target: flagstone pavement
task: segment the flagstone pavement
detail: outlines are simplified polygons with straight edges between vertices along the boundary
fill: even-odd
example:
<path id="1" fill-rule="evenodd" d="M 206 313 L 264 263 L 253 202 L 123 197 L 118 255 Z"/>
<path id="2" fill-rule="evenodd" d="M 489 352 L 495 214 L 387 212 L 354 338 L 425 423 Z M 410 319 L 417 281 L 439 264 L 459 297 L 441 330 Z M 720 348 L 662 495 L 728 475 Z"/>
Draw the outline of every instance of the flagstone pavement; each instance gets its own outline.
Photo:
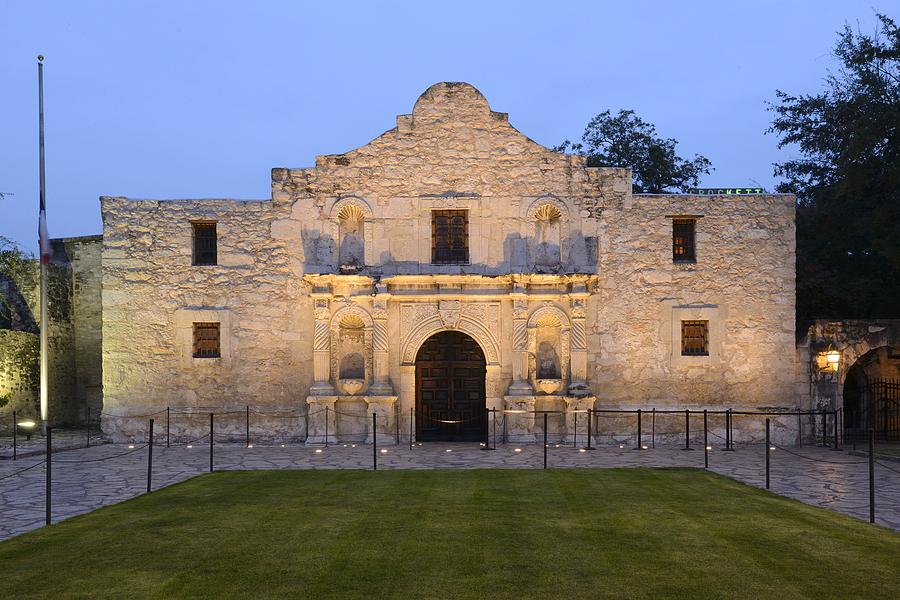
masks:
<path id="1" fill-rule="evenodd" d="M 52 463 L 52 523 L 146 493 L 148 449 L 144 445 L 106 444 L 54 453 Z M 771 492 L 868 521 L 868 459 L 820 447 L 778 448 L 771 452 Z M 377 469 L 396 469 L 543 468 L 542 445 L 498 445 L 496 450 L 486 451 L 477 444 L 451 444 L 434 442 L 421 445 L 390 445 L 378 447 Z M 372 445 L 352 444 L 315 448 L 294 444 L 256 445 L 250 448 L 234 443 L 214 445 L 214 469 L 219 470 L 291 469 L 372 469 L 373 451 Z M 45 517 L 45 468 L 42 455 L 0 462 L 0 540 L 43 526 Z M 702 446 L 691 452 L 669 447 L 636 451 L 629 448 L 604 447 L 590 451 L 550 444 L 548 450 L 548 468 L 675 467 L 704 467 Z M 209 471 L 209 444 L 197 443 L 191 447 L 154 445 L 152 486 L 155 490 Z M 758 487 L 765 486 L 765 449 L 760 444 L 724 451 L 718 447 L 709 452 L 709 470 Z M 875 468 L 876 492 L 876 523 L 900 532 L 900 463 L 879 462 Z"/>

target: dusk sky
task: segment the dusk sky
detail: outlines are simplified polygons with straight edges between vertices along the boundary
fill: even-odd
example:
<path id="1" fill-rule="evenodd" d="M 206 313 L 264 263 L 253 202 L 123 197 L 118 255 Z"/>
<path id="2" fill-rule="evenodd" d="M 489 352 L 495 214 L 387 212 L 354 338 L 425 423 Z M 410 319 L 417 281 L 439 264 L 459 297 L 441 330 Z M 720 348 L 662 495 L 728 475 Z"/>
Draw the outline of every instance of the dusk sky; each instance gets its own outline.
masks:
<path id="1" fill-rule="evenodd" d="M 608 2 L 469 3 L 235 2 L 4 2 L 0 7 L 0 193 L 0 233 L 36 254 L 38 194 L 37 53 L 45 55 L 46 156 L 48 221 L 51 237 L 101 234 L 99 195 L 121 195 L 139 198 L 268 198 L 271 167 L 311 167 L 316 155 L 350 151 L 394 126 L 396 115 L 409 113 L 418 95 L 436 81 L 467 81 L 482 91 L 494 110 L 509 113 L 511 123 L 524 134 L 549 147 L 579 137 L 590 117 L 606 109 L 632 108 L 664 137 L 676 137 L 680 155 L 704 154 L 716 169 L 700 183 L 704 186 L 775 186 L 772 163 L 791 156 L 766 129 L 772 116 L 765 108 L 778 89 L 800 94 L 821 91 L 827 70 L 836 66 L 831 54 L 838 32 L 846 22 L 868 34 L 875 30 L 875 9 L 900 18 L 898 1 Z"/>

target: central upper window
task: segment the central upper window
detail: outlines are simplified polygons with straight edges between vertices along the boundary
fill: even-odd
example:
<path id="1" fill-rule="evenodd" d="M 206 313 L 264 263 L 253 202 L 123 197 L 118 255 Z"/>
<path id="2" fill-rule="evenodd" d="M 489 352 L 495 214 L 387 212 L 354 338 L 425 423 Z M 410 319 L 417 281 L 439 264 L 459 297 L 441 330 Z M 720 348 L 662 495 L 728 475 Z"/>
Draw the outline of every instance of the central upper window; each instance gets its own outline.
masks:
<path id="1" fill-rule="evenodd" d="M 467 264 L 469 260 L 468 227 L 468 210 L 433 210 L 432 215 L 432 264 Z"/>

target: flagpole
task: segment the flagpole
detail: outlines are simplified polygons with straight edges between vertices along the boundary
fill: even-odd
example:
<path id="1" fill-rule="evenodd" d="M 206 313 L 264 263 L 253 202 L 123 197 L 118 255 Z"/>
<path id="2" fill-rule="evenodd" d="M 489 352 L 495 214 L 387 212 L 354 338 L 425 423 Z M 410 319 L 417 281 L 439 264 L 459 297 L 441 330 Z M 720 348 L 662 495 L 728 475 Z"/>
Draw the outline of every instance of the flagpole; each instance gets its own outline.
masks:
<path id="1" fill-rule="evenodd" d="M 38 55 L 39 113 L 39 155 L 40 203 L 39 215 L 40 261 L 40 407 L 42 431 L 46 432 L 49 418 L 48 361 L 48 285 L 47 268 L 49 260 L 49 256 L 46 252 L 49 241 L 47 237 L 45 212 L 46 208 L 45 183 L 44 127 L 42 55 Z"/>

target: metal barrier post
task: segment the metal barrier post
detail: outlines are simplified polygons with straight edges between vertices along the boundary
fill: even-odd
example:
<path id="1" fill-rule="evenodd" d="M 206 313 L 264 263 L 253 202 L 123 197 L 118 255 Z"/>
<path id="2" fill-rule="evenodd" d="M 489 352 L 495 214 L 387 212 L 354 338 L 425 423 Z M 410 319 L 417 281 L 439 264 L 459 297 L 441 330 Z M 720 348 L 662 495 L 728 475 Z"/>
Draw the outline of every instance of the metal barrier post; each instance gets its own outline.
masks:
<path id="1" fill-rule="evenodd" d="M 90 448 L 90 418 L 91 414 L 90 407 L 87 407 L 86 434 L 86 448 Z"/>
<path id="2" fill-rule="evenodd" d="M 693 450 L 690 446 L 690 410 L 686 408 L 685 413 L 685 448 L 682 450 Z"/>
<path id="3" fill-rule="evenodd" d="M 17 460 L 17 415 L 15 410 L 12 411 L 13 425 L 13 461 Z"/>
<path id="4" fill-rule="evenodd" d="M 496 450 L 496 438 L 497 440 L 496 431 L 496 408 L 492 408 L 492 421 L 493 437 L 493 441 L 492 450 Z"/>
<path id="5" fill-rule="evenodd" d="M 149 434 L 148 455 L 147 478 L 147 494 L 151 491 L 152 464 L 153 454 L 154 426 L 154 419 L 150 419 L 149 424 Z"/>
<path id="6" fill-rule="evenodd" d="M 766 417 L 765 424 L 766 428 L 765 431 L 766 435 L 765 452 L 765 473 L 766 489 L 770 489 L 770 455 L 771 451 L 770 440 L 770 419 Z"/>
<path id="7" fill-rule="evenodd" d="M 543 441 L 543 468 L 546 469 L 547 467 L 547 458 L 548 440 L 547 436 L 548 432 L 548 415 L 545 411 L 544 416 Z"/>
<path id="8" fill-rule="evenodd" d="M 409 449 L 412 450 L 413 448 L 413 441 L 414 435 L 413 431 L 414 413 L 414 408 L 410 407 L 410 412 L 409 437 Z"/>
<path id="9" fill-rule="evenodd" d="M 837 410 L 833 410 L 833 443 L 834 441 L 833 450 L 840 450 L 839 446 L 838 435 L 838 414 Z"/>
<path id="10" fill-rule="evenodd" d="M 652 410 L 651 425 L 651 448 L 655 448 L 655 432 L 656 410 L 655 406 Z"/>
<path id="11" fill-rule="evenodd" d="M 799 408 L 797 413 L 798 419 L 798 448 L 802 448 L 803 433 L 802 432 L 802 414 Z"/>
<path id="12" fill-rule="evenodd" d="M 46 465 L 46 482 L 45 499 L 46 517 L 45 521 L 46 525 L 51 525 L 51 507 L 52 503 L 51 490 L 51 478 L 52 432 L 52 428 L 48 425 L 46 428 L 46 455 L 45 459 Z"/>
<path id="13" fill-rule="evenodd" d="M 329 409 L 327 405 L 325 407 L 325 448 L 329 447 L 328 446 L 328 413 Z M 374 427 L 373 429 L 373 437 L 374 435 Z"/>
<path id="14" fill-rule="evenodd" d="M 642 450 L 642 410 L 637 408 L 637 442 L 635 450 Z"/>
<path id="15" fill-rule="evenodd" d="M 578 413 L 577 409 L 573 412 L 574 418 L 574 423 L 573 427 L 574 431 L 573 440 L 573 448 L 577 447 L 577 425 Z"/>
<path id="16" fill-rule="evenodd" d="M 209 414 L 209 471 L 213 473 L 214 451 L 214 415 L 211 411 Z"/>
<path id="17" fill-rule="evenodd" d="M 377 429 L 376 414 L 373 410 L 372 417 L 373 446 L 373 471 L 377 471 Z"/>
<path id="18" fill-rule="evenodd" d="M 249 406 L 246 406 L 245 430 L 246 446 L 249 447 L 250 445 L 250 413 Z"/>
<path id="19" fill-rule="evenodd" d="M 588 410 L 587 442 L 587 450 L 591 450 L 593 449 L 591 445 L 592 443 L 592 411 L 591 407 Z"/>
<path id="20" fill-rule="evenodd" d="M 507 418 L 507 413 L 505 409 L 503 412 L 503 443 L 508 445 L 508 439 Z"/>
<path id="21" fill-rule="evenodd" d="M 729 445 L 729 450 L 734 451 L 734 447 L 733 418 L 734 416 L 732 408 L 728 408 L 728 415 Z"/>
<path id="22" fill-rule="evenodd" d="M 399 424 L 400 413 L 399 404 L 394 411 L 395 421 L 395 444 L 399 446 L 400 440 L 400 422 Z"/>
<path id="23" fill-rule="evenodd" d="M 826 410 L 821 410 L 822 422 L 822 446 L 827 446 L 827 441 L 826 437 L 827 433 Z"/>
<path id="24" fill-rule="evenodd" d="M 709 464 L 708 459 L 708 453 L 709 449 L 708 440 L 708 412 L 705 408 L 703 412 L 704 432 L 704 468 L 708 468 Z"/>
<path id="25" fill-rule="evenodd" d="M 870 504 L 869 517 L 869 523 L 875 523 L 875 493 L 874 470 L 875 458 L 874 429 L 870 428 L 868 433 L 869 435 L 869 501 Z"/>
<path id="26" fill-rule="evenodd" d="M 171 407 L 167 406 L 166 411 L 166 447 L 169 448 L 170 446 L 170 408 Z"/>

